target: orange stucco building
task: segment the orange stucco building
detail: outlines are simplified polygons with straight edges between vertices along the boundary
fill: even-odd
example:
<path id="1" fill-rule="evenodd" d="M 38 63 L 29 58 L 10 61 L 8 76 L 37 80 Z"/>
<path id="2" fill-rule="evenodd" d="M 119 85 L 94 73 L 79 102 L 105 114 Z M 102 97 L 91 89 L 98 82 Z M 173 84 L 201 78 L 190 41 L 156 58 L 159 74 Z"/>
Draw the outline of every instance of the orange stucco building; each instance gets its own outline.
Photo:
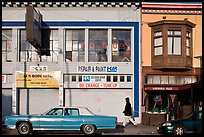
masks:
<path id="1" fill-rule="evenodd" d="M 142 114 L 142 124 L 156 125 L 163 121 L 174 118 L 181 118 L 188 114 L 188 113 L 201 108 L 202 104 L 201 98 L 198 98 L 199 92 L 201 88 L 197 86 L 191 86 L 201 81 L 202 41 L 202 3 L 151 3 L 143 2 L 141 12 L 141 56 L 142 72 L 141 76 L 142 82 Z M 177 113 L 173 116 L 170 115 L 168 109 L 173 106 L 177 109 Z M 161 95 L 162 101 L 158 103 L 156 99 Z"/>

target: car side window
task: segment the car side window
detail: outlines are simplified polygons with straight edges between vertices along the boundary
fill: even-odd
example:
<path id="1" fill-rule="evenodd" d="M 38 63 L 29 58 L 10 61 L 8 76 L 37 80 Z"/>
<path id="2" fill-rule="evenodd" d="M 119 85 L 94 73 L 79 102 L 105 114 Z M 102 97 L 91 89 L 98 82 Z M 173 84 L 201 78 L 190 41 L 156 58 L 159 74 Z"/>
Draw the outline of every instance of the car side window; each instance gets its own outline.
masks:
<path id="1" fill-rule="evenodd" d="M 78 116 L 79 114 L 79 110 L 75 108 L 66 108 L 65 110 L 65 114 L 63 115 L 68 116 L 66 115 L 73 116 Z"/>
<path id="2" fill-rule="evenodd" d="M 62 115 L 63 109 L 61 108 L 55 108 L 53 109 L 46 114 L 47 115 L 58 115 L 58 116 Z"/>
<path id="3" fill-rule="evenodd" d="M 67 116 L 69 115 L 69 110 L 66 108 L 64 112 L 64 115 Z"/>
<path id="4" fill-rule="evenodd" d="M 202 113 L 199 113 L 195 114 L 192 118 L 192 119 L 197 120 L 202 119 Z"/>

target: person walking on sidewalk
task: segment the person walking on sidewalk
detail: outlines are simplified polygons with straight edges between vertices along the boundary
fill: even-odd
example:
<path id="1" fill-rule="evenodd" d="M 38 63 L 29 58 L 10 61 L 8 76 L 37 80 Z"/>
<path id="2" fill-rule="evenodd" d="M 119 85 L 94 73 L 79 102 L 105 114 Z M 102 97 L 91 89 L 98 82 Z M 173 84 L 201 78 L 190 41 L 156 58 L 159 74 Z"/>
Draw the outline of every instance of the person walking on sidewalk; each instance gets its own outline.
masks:
<path id="1" fill-rule="evenodd" d="M 132 117 L 132 112 L 131 105 L 129 97 L 126 97 L 125 100 L 126 100 L 126 104 L 123 112 L 124 114 L 124 118 L 122 126 L 125 127 L 127 123 L 127 122 L 131 121 L 129 122 L 133 123 L 134 126 L 137 126 L 136 122 Z"/>

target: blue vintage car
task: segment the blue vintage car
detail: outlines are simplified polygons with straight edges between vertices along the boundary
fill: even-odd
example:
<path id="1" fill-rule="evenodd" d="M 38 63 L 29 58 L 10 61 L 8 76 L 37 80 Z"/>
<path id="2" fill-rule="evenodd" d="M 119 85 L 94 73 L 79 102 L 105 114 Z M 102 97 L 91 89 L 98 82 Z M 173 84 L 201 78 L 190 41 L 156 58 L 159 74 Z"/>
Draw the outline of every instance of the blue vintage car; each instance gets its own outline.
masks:
<path id="1" fill-rule="evenodd" d="M 117 123 L 117 117 L 113 116 L 109 116 L 95 115 L 88 109 L 84 107 L 54 107 L 48 111 L 43 114 L 39 115 L 17 115 L 5 116 L 5 125 L 7 129 L 17 129 L 19 134 L 24 135 L 32 133 L 33 131 L 42 130 L 76 130 L 81 131 L 85 134 L 87 135 L 94 134 L 96 130 L 101 129 L 116 129 Z"/>

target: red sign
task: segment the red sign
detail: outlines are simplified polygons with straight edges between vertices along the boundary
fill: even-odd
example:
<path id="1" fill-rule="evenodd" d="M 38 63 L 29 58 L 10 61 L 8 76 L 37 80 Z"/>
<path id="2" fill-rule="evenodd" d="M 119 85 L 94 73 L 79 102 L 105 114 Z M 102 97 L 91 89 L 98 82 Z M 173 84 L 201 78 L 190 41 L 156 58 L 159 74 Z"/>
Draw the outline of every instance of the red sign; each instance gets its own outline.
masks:
<path id="1" fill-rule="evenodd" d="M 90 43 L 90 49 L 93 49 L 94 47 L 94 43 Z"/>
<path id="2" fill-rule="evenodd" d="M 102 44 L 102 48 L 105 49 L 106 49 L 106 43 L 104 41 Z"/>
<path id="3" fill-rule="evenodd" d="M 145 90 L 180 90 L 192 88 L 191 87 L 190 85 L 187 85 L 185 86 L 171 87 L 145 87 Z"/>
<path id="4" fill-rule="evenodd" d="M 6 75 L 2 75 L 2 83 L 6 83 Z"/>

